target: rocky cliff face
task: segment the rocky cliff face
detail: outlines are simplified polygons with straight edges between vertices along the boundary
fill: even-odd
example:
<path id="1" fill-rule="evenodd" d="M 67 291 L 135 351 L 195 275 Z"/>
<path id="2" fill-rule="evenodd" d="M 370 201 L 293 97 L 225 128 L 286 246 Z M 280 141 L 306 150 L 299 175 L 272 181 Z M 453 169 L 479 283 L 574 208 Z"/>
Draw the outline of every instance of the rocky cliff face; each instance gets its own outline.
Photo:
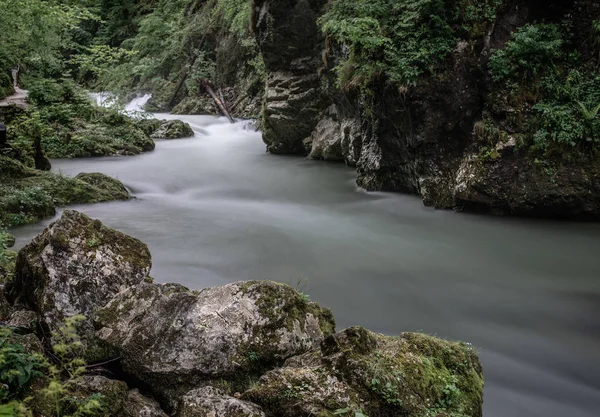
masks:
<path id="1" fill-rule="evenodd" d="M 442 67 L 431 75 L 423 75 L 413 87 L 393 88 L 383 80 L 372 83 L 372 99 L 367 100 L 357 90 L 336 88 L 332 69 L 348 47 L 326 40 L 315 22 L 329 6 L 320 1 L 294 0 L 256 0 L 257 17 L 255 32 L 264 55 L 268 73 L 264 111 L 264 139 L 271 153 L 306 153 L 310 158 L 344 162 L 357 168 L 357 185 L 367 190 L 408 192 L 420 195 L 428 206 L 521 215 L 590 218 L 600 218 L 600 159 L 583 152 L 571 159 L 555 158 L 549 163 L 539 163 L 539 156 L 518 144 L 519 129 L 507 122 L 507 117 L 525 110 L 497 104 L 498 95 L 490 94 L 495 88 L 485 70 L 491 51 L 504 48 L 517 29 L 528 23 L 543 20 L 561 22 L 565 16 L 575 14 L 580 33 L 589 33 L 592 20 L 600 18 L 599 6 L 588 0 L 572 2 L 524 0 L 503 1 L 494 18 L 480 27 L 475 35 L 459 38 Z M 480 127 L 488 117 L 501 133 L 491 140 Z M 575 48 L 584 52 L 590 47 L 585 35 L 578 35 Z"/>
<path id="2" fill-rule="evenodd" d="M 366 415 L 375 417 L 459 415 L 469 417 L 480 417 L 482 412 L 483 376 L 476 350 L 465 344 L 449 342 L 423 335 L 408 333 L 393 337 L 376 334 L 361 328 L 353 328 L 337 333 L 332 313 L 307 299 L 289 286 L 268 281 L 249 281 L 194 292 L 178 284 L 157 285 L 148 275 L 151 266 L 150 255 L 145 245 L 77 212 L 68 211 L 19 253 L 16 277 L 9 290 L 11 306 L 0 292 L 0 320 L 7 320 L 2 324 L 18 330 L 17 342 L 27 349 L 43 352 L 40 339 L 48 346 L 54 342 L 48 330 L 56 330 L 63 319 L 82 314 L 88 317 L 77 328 L 84 344 L 81 348 L 89 360 L 102 362 L 90 368 L 91 372 L 69 383 L 67 395 L 75 401 L 101 393 L 106 415 L 200 417 L 209 416 L 232 417 L 332 417 L 336 415 Z M 43 380 L 34 382 L 31 405 L 35 416 L 53 414 L 52 403 L 43 395 Z"/>

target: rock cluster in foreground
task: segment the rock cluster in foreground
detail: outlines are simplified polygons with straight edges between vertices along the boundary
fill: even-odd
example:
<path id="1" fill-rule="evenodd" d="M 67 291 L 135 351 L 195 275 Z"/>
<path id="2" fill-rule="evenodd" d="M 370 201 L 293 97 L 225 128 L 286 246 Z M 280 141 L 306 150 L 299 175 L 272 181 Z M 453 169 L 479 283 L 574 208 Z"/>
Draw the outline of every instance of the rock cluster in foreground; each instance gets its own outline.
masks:
<path id="1" fill-rule="evenodd" d="M 32 315 L 41 324 L 40 337 L 57 328 L 65 317 L 82 314 L 88 318 L 80 327 L 88 363 L 111 362 L 110 370 L 83 377 L 72 389 L 74 396 L 102 393 L 108 415 L 129 416 L 175 416 L 264 417 L 357 415 L 376 416 L 460 416 L 477 417 L 482 415 L 483 377 L 476 351 L 465 344 L 449 342 L 420 334 L 406 333 L 393 337 L 376 334 L 362 328 L 352 328 L 336 333 L 332 312 L 308 300 L 289 286 L 268 281 L 241 282 L 195 292 L 177 284 L 158 285 L 148 276 L 151 266 L 150 254 L 145 244 L 74 211 L 65 211 L 61 219 L 51 225 L 18 254 L 15 280 L 6 290 L 10 306 L 4 301 L 1 320 L 5 321 L 16 313 Z M 34 414 L 44 415 L 42 400 L 35 402 Z"/>

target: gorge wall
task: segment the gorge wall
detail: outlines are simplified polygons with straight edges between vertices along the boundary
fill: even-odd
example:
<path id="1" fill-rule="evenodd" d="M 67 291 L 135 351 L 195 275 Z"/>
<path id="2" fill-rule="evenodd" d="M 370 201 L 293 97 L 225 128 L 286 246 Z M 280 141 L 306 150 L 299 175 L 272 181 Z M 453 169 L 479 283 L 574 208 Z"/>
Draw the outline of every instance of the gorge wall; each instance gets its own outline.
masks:
<path id="1" fill-rule="evenodd" d="M 447 11 L 471 6 L 469 2 L 430 2 L 447 14 L 453 45 L 450 52 L 430 71 L 424 71 L 414 84 L 393 83 L 382 73 L 360 86 L 351 83 L 341 87 L 338 79 L 340 62 L 350 60 L 357 47 L 323 33 L 323 17 L 334 5 L 321 0 L 255 0 L 253 25 L 267 70 L 262 126 L 268 150 L 273 153 L 305 154 L 314 159 L 341 161 L 356 168 L 359 186 L 370 191 L 392 191 L 418 194 L 429 207 L 531 216 L 600 218 L 600 160 L 595 143 L 600 139 L 595 127 L 580 136 L 582 144 L 565 144 L 561 129 L 569 131 L 571 127 L 554 127 L 555 113 L 545 114 L 540 108 L 552 95 L 544 90 L 548 78 L 568 87 L 573 71 L 597 78 L 597 71 L 586 64 L 597 59 L 598 44 L 592 41 L 595 24 L 600 18 L 600 5 L 588 0 L 543 2 L 532 0 L 487 1 L 486 14 L 475 21 L 460 20 Z M 565 40 L 557 41 L 555 56 L 541 59 L 537 79 L 516 66 L 514 83 L 509 75 L 502 78 L 491 70 L 490 58 L 509 47 L 508 55 L 519 46 L 519 38 L 555 28 Z M 597 97 L 576 95 L 550 109 L 568 105 L 574 119 L 583 119 L 576 104 L 589 99 L 592 104 Z M 419 24 L 432 25 L 425 12 Z M 578 61 L 558 58 L 577 53 Z M 534 62 L 537 58 L 536 51 L 526 51 Z M 539 44 L 544 44 L 548 35 L 541 33 Z M 558 75 L 546 69 L 554 66 Z M 468 23 L 469 31 L 460 28 Z M 359 64 L 351 61 L 355 71 Z"/>

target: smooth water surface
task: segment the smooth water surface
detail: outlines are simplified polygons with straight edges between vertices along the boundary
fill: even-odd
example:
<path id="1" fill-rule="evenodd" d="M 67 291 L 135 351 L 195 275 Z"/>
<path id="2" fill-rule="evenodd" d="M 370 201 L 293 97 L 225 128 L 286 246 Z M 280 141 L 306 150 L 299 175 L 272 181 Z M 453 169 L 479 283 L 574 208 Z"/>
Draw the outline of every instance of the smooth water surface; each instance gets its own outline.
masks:
<path id="1" fill-rule="evenodd" d="M 197 132 L 194 139 L 158 142 L 156 151 L 145 155 L 88 160 L 54 161 L 54 170 L 73 175 L 83 171 L 106 173 L 122 180 L 138 199 L 133 201 L 74 207 L 150 245 L 154 262 L 153 275 L 159 282 L 178 282 L 197 289 L 241 280 L 268 279 L 300 286 L 314 300 L 334 310 L 339 329 L 356 324 L 391 335 L 404 331 L 421 331 L 447 338 L 469 341 L 481 349 L 486 381 L 484 417 L 596 417 L 600 415 L 600 224 L 554 222 L 483 217 L 428 209 L 415 196 L 368 194 L 356 189 L 354 171 L 344 166 L 266 154 L 259 133 L 244 130 L 244 124 L 230 125 L 224 120 L 206 116 L 182 116 Z M 38 233 L 48 222 L 15 230 L 20 247 Z"/>

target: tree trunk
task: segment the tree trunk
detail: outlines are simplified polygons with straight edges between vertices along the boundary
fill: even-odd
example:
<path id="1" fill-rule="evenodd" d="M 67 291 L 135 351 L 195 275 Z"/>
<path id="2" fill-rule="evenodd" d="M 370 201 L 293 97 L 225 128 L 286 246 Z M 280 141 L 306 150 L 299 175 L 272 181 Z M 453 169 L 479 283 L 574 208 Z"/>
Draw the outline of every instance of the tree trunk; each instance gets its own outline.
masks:
<path id="1" fill-rule="evenodd" d="M 208 93 L 213 99 L 223 114 L 224 115 L 228 118 L 231 123 L 233 124 L 236 122 L 230 114 L 225 105 L 222 101 L 215 93 L 213 89 L 208 81 L 204 81 L 203 86 Z"/>

